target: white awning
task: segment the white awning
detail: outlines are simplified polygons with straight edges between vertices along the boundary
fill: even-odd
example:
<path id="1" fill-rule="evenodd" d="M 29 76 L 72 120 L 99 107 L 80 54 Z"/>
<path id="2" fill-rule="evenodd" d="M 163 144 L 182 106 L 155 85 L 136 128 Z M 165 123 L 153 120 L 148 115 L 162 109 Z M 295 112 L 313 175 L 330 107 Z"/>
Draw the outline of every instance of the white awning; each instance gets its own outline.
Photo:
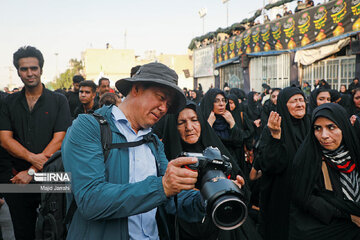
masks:
<path id="1" fill-rule="evenodd" d="M 342 39 L 335 43 L 317 48 L 312 49 L 300 50 L 295 53 L 295 57 L 294 61 L 299 63 L 303 65 L 309 65 L 313 63 L 318 60 L 331 55 L 341 50 L 342 48 L 350 43 L 350 37 L 349 37 Z"/>

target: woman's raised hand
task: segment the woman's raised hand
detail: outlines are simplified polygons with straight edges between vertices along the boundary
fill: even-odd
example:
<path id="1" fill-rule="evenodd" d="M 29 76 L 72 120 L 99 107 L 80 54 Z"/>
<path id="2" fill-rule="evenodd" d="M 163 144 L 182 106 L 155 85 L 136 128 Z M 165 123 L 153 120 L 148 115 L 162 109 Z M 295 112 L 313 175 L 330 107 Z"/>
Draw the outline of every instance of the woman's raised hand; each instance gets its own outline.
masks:
<path id="1" fill-rule="evenodd" d="M 271 133 L 272 137 L 276 139 L 280 139 L 281 137 L 281 116 L 276 112 L 274 112 L 272 111 L 269 116 L 268 123 L 267 125 Z"/>

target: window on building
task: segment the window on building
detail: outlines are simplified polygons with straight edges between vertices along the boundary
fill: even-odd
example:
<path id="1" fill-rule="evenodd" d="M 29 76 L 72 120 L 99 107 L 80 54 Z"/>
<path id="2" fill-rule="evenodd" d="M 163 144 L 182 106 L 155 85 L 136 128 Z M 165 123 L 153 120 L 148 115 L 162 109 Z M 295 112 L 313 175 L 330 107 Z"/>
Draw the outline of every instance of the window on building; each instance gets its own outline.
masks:
<path id="1" fill-rule="evenodd" d="M 262 84 L 265 83 L 273 87 L 277 87 L 282 88 L 286 87 L 290 85 L 290 54 L 282 54 L 277 56 L 267 56 L 252 58 L 250 62 L 250 89 L 256 91 L 262 91 Z"/>
<path id="2" fill-rule="evenodd" d="M 220 87 L 223 88 L 225 82 L 226 83 L 228 84 L 230 88 L 241 88 L 241 90 L 244 86 L 243 71 L 242 73 L 243 68 L 241 68 L 241 64 L 239 63 L 235 63 L 237 64 L 232 64 L 222 67 L 219 69 L 220 77 Z"/>
<path id="3" fill-rule="evenodd" d="M 352 81 L 355 76 L 355 56 L 351 56 L 349 57 L 340 57 L 333 59 L 329 59 L 320 61 L 307 66 L 303 66 L 303 82 L 308 82 L 314 85 L 315 80 L 319 80 L 324 79 L 328 82 L 332 89 L 336 89 L 339 90 L 341 85 L 345 85 L 348 86 Z"/>

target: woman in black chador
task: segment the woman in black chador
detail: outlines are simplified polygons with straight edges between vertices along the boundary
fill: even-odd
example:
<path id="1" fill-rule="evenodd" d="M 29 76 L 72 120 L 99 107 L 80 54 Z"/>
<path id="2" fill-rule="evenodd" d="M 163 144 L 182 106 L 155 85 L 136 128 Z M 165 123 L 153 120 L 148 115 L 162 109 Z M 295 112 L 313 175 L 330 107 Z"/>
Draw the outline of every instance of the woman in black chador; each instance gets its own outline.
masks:
<path id="1" fill-rule="evenodd" d="M 331 90 L 329 89 L 323 88 L 319 88 L 314 90 L 310 94 L 308 114 L 311 116 L 312 113 L 314 109 L 322 104 L 331 102 Z"/>
<path id="2" fill-rule="evenodd" d="M 221 140 L 230 153 L 236 160 L 238 164 L 244 172 L 244 140 L 250 138 L 252 133 L 251 131 L 244 131 L 243 125 L 241 120 L 241 116 L 239 111 L 235 111 L 231 112 L 227 104 L 228 100 L 225 96 L 225 93 L 219 89 L 215 88 L 209 90 L 204 96 L 200 104 L 200 111 L 202 116 L 209 124 L 214 130 L 216 134 Z"/>
<path id="3" fill-rule="evenodd" d="M 266 100 L 262 108 L 261 115 L 261 126 L 264 127 L 268 124 L 267 123 L 271 111 L 276 111 L 277 99 L 278 95 L 281 90 L 280 88 L 273 88 L 270 97 L 270 99 Z"/>
<path id="4" fill-rule="evenodd" d="M 241 123 L 240 127 L 243 131 L 244 135 L 244 140 L 243 145 L 241 148 L 237 148 L 235 149 L 236 153 L 235 153 L 238 160 L 238 164 L 245 174 L 247 179 L 251 168 L 251 162 L 246 162 L 245 156 L 244 145 L 245 147 L 246 145 L 247 149 L 252 149 L 252 144 L 254 132 L 254 129 L 252 121 L 250 121 L 246 113 L 242 109 L 240 105 L 238 97 L 234 94 L 230 94 L 227 96 L 228 100 L 228 104 L 227 108 L 229 109 L 235 120 L 236 121 Z"/>
<path id="5" fill-rule="evenodd" d="M 348 118 L 345 109 L 338 104 L 328 103 L 320 106 L 313 111 L 311 124 L 312 128 L 298 151 L 294 160 L 294 176 L 292 184 L 293 198 L 293 202 L 290 217 L 290 239 L 299 239 L 303 240 L 314 239 L 347 239 L 360 239 L 360 174 L 359 170 L 360 152 L 360 143 Z"/>
<path id="6" fill-rule="evenodd" d="M 358 89 L 353 90 L 353 93 L 351 97 L 350 103 L 349 116 L 356 115 L 360 117 L 360 88 L 356 88 Z"/>
<path id="7" fill-rule="evenodd" d="M 288 230 L 289 212 L 291 195 L 290 190 L 291 168 L 295 153 L 305 137 L 309 129 L 310 125 L 309 117 L 306 114 L 304 94 L 299 88 L 293 87 L 287 87 L 280 91 L 277 102 L 277 113 L 271 111 L 267 125 L 264 129 L 260 142 L 260 148 L 262 156 L 259 160 L 260 167 L 263 174 L 261 178 L 260 209 L 260 231 L 264 239 L 275 240 L 288 240 Z"/>
<path id="8" fill-rule="evenodd" d="M 255 141 L 257 141 L 258 140 L 262 130 L 261 123 L 261 115 L 262 107 L 259 93 L 255 92 L 250 92 L 248 95 L 246 112 L 247 112 L 248 115 L 250 120 L 252 120 L 254 124 L 255 134 Z"/>
<path id="9" fill-rule="evenodd" d="M 177 115 L 168 115 L 164 124 L 163 139 L 165 153 L 168 159 L 173 159 L 178 156 L 183 152 L 189 152 L 202 153 L 205 148 L 211 146 L 216 147 L 220 150 L 221 154 L 229 157 L 233 168 L 231 175 L 232 179 L 239 175 L 243 176 L 242 172 L 233 159 L 228 151 L 217 136 L 214 131 L 202 117 L 203 116 L 197 114 L 195 103 L 188 101 L 186 107 Z M 256 231 L 251 219 L 247 219 L 239 228 L 231 231 L 224 231 L 217 229 L 210 218 L 206 216 L 204 223 L 190 223 L 180 219 L 178 219 L 179 225 L 179 233 L 180 239 L 209 240 L 214 239 L 224 239 L 228 240 L 243 239 L 259 239 L 259 236 Z M 250 195 L 247 185 L 247 182 L 242 188 L 245 194 L 245 201 L 248 202 Z"/>

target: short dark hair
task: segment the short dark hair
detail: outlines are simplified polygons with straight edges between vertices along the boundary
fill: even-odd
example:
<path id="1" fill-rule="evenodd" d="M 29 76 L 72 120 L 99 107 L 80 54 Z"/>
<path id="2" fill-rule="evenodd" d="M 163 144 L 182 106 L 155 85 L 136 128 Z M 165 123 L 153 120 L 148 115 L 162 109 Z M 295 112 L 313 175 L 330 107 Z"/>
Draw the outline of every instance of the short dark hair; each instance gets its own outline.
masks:
<path id="1" fill-rule="evenodd" d="M 106 80 L 109 81 L 110 84 L 110 80 L 107 78 L 103 77 L 101 78 L 100 78 L 98 82 L 98 86 L 100 86 L 102 82 L 102 81 Z"/>
<path id="2" fill-rule="evenodd" d="M 19 69 L 19 59 L 23 58 L 34 57 L 38 59 L 40 68 L 42 70 L 44 63 L 44 59 L 42 54 L 37 48 L 30 46 L 22 46 L 24 47 L 20 47 L 13 55 L 13 63 L 17 70 Z"/>
<path id="3" fill-rule="evenodd" d="M 140 68 L 141 66 L 142 65 L 138 65 L 136 66 L 131 68 L 130 77 L 134 76 Z"/>
<path id="4" fill-rule="evenodd" d="M 96 85 L 93 81 L 89 80 L 85 80 L 81 82 L 80 81 L 79 88 L 84 87 L 91 87 L 92 91 L 92 92 L 96 92 L 97 85 L 96 87 Z"/>
<path id="5" fill-rule="evenodd" d="M 100 97 L 99 104 L 100 106 L 107 105 L 115 105 L 116 103 L 117 97 L 115 93 L 111 93 L 109 92 L 104 94 Z"/>
<path id="6" fill-rule="evenodd" d="M 75 83 L 79 83 L 85 80 L 82 75 L 74 75 L 72 80 L 74 84 Z"/>

